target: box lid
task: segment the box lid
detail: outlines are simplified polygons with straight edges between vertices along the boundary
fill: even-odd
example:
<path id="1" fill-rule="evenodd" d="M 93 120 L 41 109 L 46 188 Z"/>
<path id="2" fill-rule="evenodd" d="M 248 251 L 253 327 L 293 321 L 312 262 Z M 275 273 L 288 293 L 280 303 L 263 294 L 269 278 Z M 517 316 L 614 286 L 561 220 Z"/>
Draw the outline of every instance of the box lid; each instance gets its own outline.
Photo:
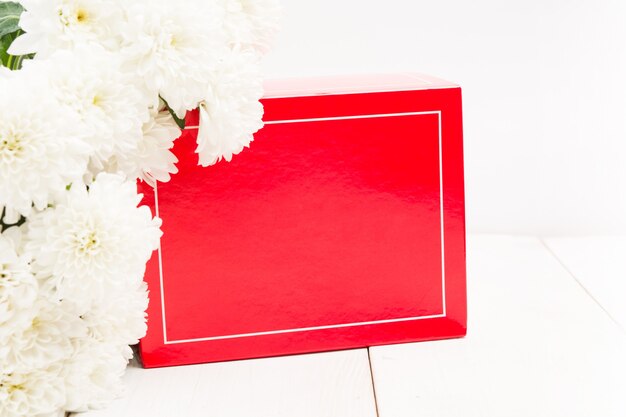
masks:
<path id="1" fill-rule="evenodd" d="M 381 74 L 327 76 L 303 78 L 293 78 L 271 79 L 264 81 L 264 87 L 265 91 L 264 98 L 272 98 L 302 96 L 351 94 L 378 92 L 405 91 L 450 88 L 457 88 L 459 85 L 427 75 L 415 73 L 400 73 L 396 74 Z"/>

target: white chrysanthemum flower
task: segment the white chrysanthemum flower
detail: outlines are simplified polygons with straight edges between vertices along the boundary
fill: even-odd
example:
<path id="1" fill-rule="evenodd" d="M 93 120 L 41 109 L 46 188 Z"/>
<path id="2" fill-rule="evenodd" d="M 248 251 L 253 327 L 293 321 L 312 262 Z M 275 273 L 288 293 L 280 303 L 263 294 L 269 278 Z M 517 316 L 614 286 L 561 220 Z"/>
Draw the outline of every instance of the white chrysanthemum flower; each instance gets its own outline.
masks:
<path id="1" fill-rule="evenodd" d="M 128 288 L 129 283 L 141 281 L 146 264 L 153 250 L 157 248 L 160 235 L 160 219 L 153 219 L 148 206 L 137 207 L 142 197 L 137 194 L 135 181 L 125 181 L 121 175 L 100 173 L 87 191 L 84 187 L 73 187 L 67 192 L 63 201 L 29 219 L 27 249 L 33 257 L 33 268 L 38 277 L 49 277 L 48 282 L 55 286 L 60 299 L 67 299 L 81 307 L 90 305 L 95 300 L 102 299 L 107 292 L 122 288 Z"/>
<path id="2" fill-rule="evenodd" d="M 101 299 L 94 301 L 90 306 L 81 308 L 74 308 L 79 314 L 90 338 L 103 343 L 111 343 L 126 347 L 138 343 L 147 331 L 145 311 L 148 305 L 148 293 L 146 283 L 142 281 L 138 283 L 132 282 L 117 291 L 108 291 Z"/>
<path id="3" fill-rule="evenodd" d="M 274 36 L 278 30 L 281 14 L 282 12 L 279 0 L 219 0 L 225 11 L 223 26 L 232 45 L 237 45 L 243 47 L 252 47 L 262 53 L 266 53 L 269 49 Z"/>
<path id="4" fill-rule="evenodd" d="M 28 74 L 48 77 L 58 100 L 67 108 L 66 112 L 72 112 L 76 114 L 80 124 L 78 130 L 82 139 L 90 146 L 93 161 L 97 164 L 101 163 L 114 155 L 122 155 L 137 150 L 138 142 L 143 138 L 142 125 L 150 120 L 148 107 L 151 100 L 135 85 L 140 83 L 132 74 L 121 71 L 119 56 L 94 47 L 90 50 L 80 48 L 73 52 L 59 52 L 47 60 L 29 62 L 23 70 Z"/>
<path id="5" fill-rule="evenodd" d="M 121 53 L 130 71 L 136 73 L 145 84 L 147 91 L 160 95 L 176 113 L 181 118 L 185 116 L 186 111 L 195 109 L 202 96 L 206 74 L 226 47 L 226 42 L 221 26 L 220 8 L 213 1 L 191 0 L 182 5 L 168 0 L 140 0 L 126 3 L 126 14 L 129 24 L 123 35 L 124 39 Z"/>
<path id="6" fill-rule="evenodd" d="M 99 342 L 92 339 L 85 339 L 80 342 L 74 355 L 64 363 L 65 389 L 67 396 L 65 407 L 68 411 L 80 412 L 103 407 L 112 400 L 121 394 L 123 388 L 122 379 L 127 363 L 127 359 L 121 352 L 119 345 Z"/>
<path id="7" fill-rule="evenodd" d="M 27 217 L 31 213 L 33 204 L 37 209 L 43 209 L 52 201 L 57 193 L 63 191 L 68 184 L 80 180 L 87 165 L 88 157 L 88 149 L 77 136 L 77 123 L 72 114 L 64 111 L 62 107 L 51 93 L 51 88 L 42 77 L 34 77 L 29 74 L 18 74 L 17 76 L 0 80 L 0 90 L 5 100 L 0 100 L 0 206 L 5 206 Z"/>
<path id="8" fill-rule="evenodd" d="M 41 369 L 70 357 L 74 350 L 72 340 L 87 337 L 87 328 L 69 303 L 55 301 L 44 298 L 38 298 L 33 309 L 35 313 L 28 326 L 20 332 L 14 333 L 0 342 L 0 343 L 9 349 L 1 360 L 3 370 L 26 371 L 33 369 Z"/>
<path id="9" fill-rule="evenodd" d="M 174 145 L 174 140 L 181 136 L 181 131 L 169 112 L 159 112 L 143 125 L 143 137 L 139 141 L 134 151 L 116 155 L 107 162 L 106 172 L 123 172 L 130 179 L 140 178 L 154 186 L 155 181 L 166 182 L 170 180 L 170 175 L 178 172 L 175 164 L 178 160 L 171 150 Z"/>
<path id="10" fill-rule="evenodd" d="M 199 107 L 200 123 L 197 139 L 198 147 L 196 151 L 199 155 L 199 163 L 203 166 L 212 165 L 222 159 L 230 161 L 233 155 L 240 152 L 249 145 L 253 138 L 253 134 L 262 127 L 263 107 L 259 101 L 263 94 L 262 81 L 259 71 L 258 58 L 255 53 L 234 50 L 225 56 L 218 66 L 208 76 L 209 81 L 206 94 Z"/>
<path id="11" fill-rule="evenodd" d="M 6 372 L 0 369 L 0 417 L 23 417 L 27 416 L 40 417 L 59 417 L 63 415 L 63 408 L 66 401 L 65 388 L 61 374 L 62 370 L 61 364 L 56 364 L 44 369 L 32 369 L 25 372 Z"/>
<path id="12" fill-rule="evenodd" d="M 25 33 L 17 38 L 9 48 L 9 53 L 16 55 L 24 55 L 36 52 L 38 59 L 47 57 L 59 50 L 70 50 L 79 45 L 99 45 L 111 50 L 119 49 L 120 34 L 124 29 L 124 23 L 120 2 L 105 0 L 21 0 L 20 2 L 26 9 L 21 16 L 19 24 Z"/>
<path id="13" fill-rule="evenodd" d="M 38 289 L 36 280 L 31 272 L 27 256 L 17 254 L 17 243 L 11 237 L 11 231 L 20 229 L 16 227 L 12 227 L 0 235 L 0 341 L 7 340 L 10 335 L 19 333 L 31 324 L 34 315 L 33 306 L 36 299 Z M 4 357 L 2 346 L 4 342 L 0 342 L 0 357 Z"/>

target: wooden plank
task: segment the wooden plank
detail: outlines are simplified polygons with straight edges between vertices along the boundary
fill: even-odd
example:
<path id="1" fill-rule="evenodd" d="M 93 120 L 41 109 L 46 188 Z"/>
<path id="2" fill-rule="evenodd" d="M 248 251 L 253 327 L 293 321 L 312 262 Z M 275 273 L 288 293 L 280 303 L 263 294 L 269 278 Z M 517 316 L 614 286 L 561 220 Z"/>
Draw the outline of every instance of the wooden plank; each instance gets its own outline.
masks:
<path id="1" fill-rule="evenodd" d="M 176 367 L 153 369 L 129 368 L 125 377 L 128 393 L 107 409 L 74 415 L 82 417 L 163 417 L 179 416 L 192 417 L 201 416 L 308 417 L 376 417 L 367 349 L 359 349 L 327 353 Z"/>
<path id="2" fill-rule="evenodd" d="M 495 236 L 470 237 L 468 244 L 468 273 L 469 319 L 468 336 L 464 339 L 370 348 L 372 367 L 380 417 L 426 416 L 431 417 L 484 417 L 625 416 L 626 410 L 626 336 L 571 276 L 538 239 Z"/>
<path id="3" fill-rule="evenodd" d="M 593 236 L 595 237 L 559 238 L 543 239 L 546 244 L 557 258 L 562 262 L 576 279 L 607 312 L 611 317 L 619 323 L 622 329 L 626 331 L 626 236 Z"/>

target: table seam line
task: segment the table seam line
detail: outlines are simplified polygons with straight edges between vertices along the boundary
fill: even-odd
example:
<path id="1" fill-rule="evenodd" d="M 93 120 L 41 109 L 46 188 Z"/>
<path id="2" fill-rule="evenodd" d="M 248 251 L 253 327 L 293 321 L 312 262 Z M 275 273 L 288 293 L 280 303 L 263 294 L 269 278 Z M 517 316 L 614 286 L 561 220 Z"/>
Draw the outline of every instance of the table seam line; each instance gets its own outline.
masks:
<path id="1" fill-rule="evenodd" d="M 618 328 L 622 333 L 626 334 L 626 330 L 600 302 L 576 276 L 573 272 L 568 266 L 556 253 L 549 245 L 545 240 L 546 239 L 540 237 L 539 240 L 546 249 L 550 254 L 560 265 L 568 274 L 583 290 L 593 301 L 608 317 Z"/>
<path id="2" fill-rule="evenodd" d="M 369 371 L 371 382 L 373 396 L 376 415 L 378 417 L 380 417 L 377 394 L 376 392 L 376 388 L 375 381 L 373 373 L 373 367 L 371 357 L 370 347 L 367 347 L 367 355 L 368 359 Z"/>

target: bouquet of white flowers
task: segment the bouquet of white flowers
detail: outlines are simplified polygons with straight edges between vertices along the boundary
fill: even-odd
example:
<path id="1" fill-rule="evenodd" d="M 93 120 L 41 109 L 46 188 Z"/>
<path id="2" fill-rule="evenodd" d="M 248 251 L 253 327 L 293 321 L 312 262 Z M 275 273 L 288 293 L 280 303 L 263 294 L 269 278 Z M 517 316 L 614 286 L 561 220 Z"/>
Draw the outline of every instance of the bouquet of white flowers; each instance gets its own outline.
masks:
<path id="1" fill-rule="evenodd" d="M 203 167 L 231 157 L 250 144 L 253 134 L 262 126 L 261 85 L 258 63 L 277 27 L 278 7 L 277 0 L 24 0 L 19 3 L 0 1 L 0 168 L 0 416 L 60 416 L 66 411 L 81 411 L 102 406 L 120 392 L 120 378 L 133 351 L 128 346 L 136 343 L 146 332 L 147 289 L 142 280 L 146 262 L 160 242 L 160 222 L 141 201 L 135 185 L 138 178 L 150 183 L 168 180 L 176 171 L 176 157 L 170 152 L 175 139 L 180 136 L 187 110 L 200 109 L 197 155 Z"/>

